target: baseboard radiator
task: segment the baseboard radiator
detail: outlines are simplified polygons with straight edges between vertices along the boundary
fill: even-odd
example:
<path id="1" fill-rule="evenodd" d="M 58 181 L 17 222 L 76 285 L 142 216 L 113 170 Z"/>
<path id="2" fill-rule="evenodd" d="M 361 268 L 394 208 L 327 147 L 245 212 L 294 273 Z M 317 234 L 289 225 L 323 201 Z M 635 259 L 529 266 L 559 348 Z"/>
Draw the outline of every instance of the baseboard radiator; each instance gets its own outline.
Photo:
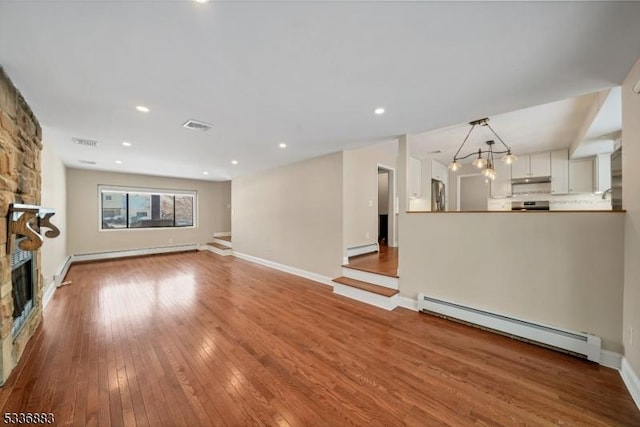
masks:
<path id="1" fill-rule="evenodd" d="M 351 257 L 371 253 L 379 251 L 379 246 L 377 242 L 373 243 L 347 248 L 347 257 Z"/>
<path id="2" fill-rule="evenodd" d="M 484 328 L 516 338 L 580 356 L 596 363 L 600 363 L 601 339 L 594 335 L 569 331 L 558 328 L 541 325 L 453 303 L 432 298 L 420 293 L 418 297 L 418 311 L 448 318 Z"/>

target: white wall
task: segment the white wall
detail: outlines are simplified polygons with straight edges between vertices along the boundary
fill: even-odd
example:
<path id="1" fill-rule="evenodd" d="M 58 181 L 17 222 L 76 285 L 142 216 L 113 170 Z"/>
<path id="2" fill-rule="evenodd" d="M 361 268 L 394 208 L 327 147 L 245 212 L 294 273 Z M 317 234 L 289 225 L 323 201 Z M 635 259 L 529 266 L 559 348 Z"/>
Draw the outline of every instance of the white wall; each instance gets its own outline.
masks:
<path id="1" fill-rule="evenodd" d="M 232 181 L 232 227 L 234 251 L 333 278 L 339 276 L 342 262 L 343 186 L 343 153 L 336 153 L 237 178 Z"/>
<path id="2" fill-rule="evenodd" d="M 381 146 L 374 146 L 344 152 L 344 249 L 346 255 L 346 248 L 373 243 L 377 242 L 378 230 L 378 212 L 377 208 L 378 188 L 378 164 L 396 169 L 396 156 Z"/>
<path id="3" fill-rule="evenodd" d="M 206 243 L 211 240 L 214 232 L 230 230 L 230 211 L 227 207 L 230 203 L 230 182 L 219 182 L 201 181 L 172 178 L 76 169 L 67 169 L 67 192 L 68 250 L 70 254 L 81 254 L 132 249 L 151 248 L 184 244 Z M 193 228 L 108 230 L 99 230 L 99 204 L 98 185 L 108 185 L 163 189 L 197 191 L 197 227 Z"/>
<path id="4" fill-rule="evenodd" d="M 68 231 L 67 224 L 66 189 L 66 169 L 64 165 L 47 142 L 46 128 L 43 137 L 43 149 L 41 155 L 41 177 L 42 181 L 41 206 L 57 210 L 51 221 L 60 231 L 60 235 L 54 239 L 46 238 L 40 250 L 42 262 L 42 269 L 45 291 L 54 282 L 54 275 L 60 273 L 69 255 L 67 248 Z"/>
<path id="5" fill-rule="evenodd" d="M 640 160 L 640 95 L 632 92 L 633 85 L 640 80 L 640 61 L 638 61 L 625 80 L 622 87 L 622 99 L 623 127 L 622 131 L 623 151 L 622 159 L 623 167 L 623 208 L 627 210 L 625 226 L 624 283 L 623 330 L 625 357 L 630 364 L 636 375 L 640 377 L 640 232 L 640 169 L 637 165 Z"/>
<path id="6" fill-rule="evenodd" d="M 598 213 L 490 213 L 405 213 L 401 214 L 402 248 L 399 254 L 400 294 L 415 299 L 418 292 L 459 304 L 543 324 L 554 325 L 576 331 L 584 331 L 602 337 L 604 349 L 621 352 L 623 273 L 624 214 L 608 212 Z"/>

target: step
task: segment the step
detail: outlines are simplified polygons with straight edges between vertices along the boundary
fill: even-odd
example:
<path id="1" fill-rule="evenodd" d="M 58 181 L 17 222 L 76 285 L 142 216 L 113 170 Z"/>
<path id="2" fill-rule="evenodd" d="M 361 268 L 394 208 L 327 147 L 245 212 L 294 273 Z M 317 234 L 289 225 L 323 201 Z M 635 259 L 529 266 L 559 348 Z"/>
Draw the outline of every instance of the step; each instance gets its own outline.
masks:
<path id="1" fill-rule="evenodd" d="M 232 248 L 231 237 L 232 236 L 215 236 L 212 243 L 215 243 L 219 245 L 224 246 L 228 248 Z"/>
<path id="2" fill-rule="evenodd" d="M 233 253 L 231 247 L 227 246 L 214 242 L 209 242 L 211 243 L 207 243 L 206 249 L 210 251 L 219 255 L 224 256 L 232 255 Z"/>
<path id="3" fill-rule="evenodd" d="M 391 289 L 362 281 L 351 279 L 347 277 L 341 277 L 333 279 L 334 285 L 333 293 L 343 296 L 371 305 L 387 310 L 392 310 L 399 306 L 399 301 L 398 290 Z"/>
<path id="4" fill-rule="evenodd" d="M 343 276 L 332 280 L 334 282 L 360 289 L 369 292 L 388 297 L 390 297 L 399 293 L 399 290 L 376 285 L 368 282 L 357 280 Z"/>
<path id="5" fill-rule="evenodd" d="M 353 279 L 396 290 L 399 289 L 399 280 L 397 276 L 373 272 L 346 264 L 342 266 L 342 276 Z"/>

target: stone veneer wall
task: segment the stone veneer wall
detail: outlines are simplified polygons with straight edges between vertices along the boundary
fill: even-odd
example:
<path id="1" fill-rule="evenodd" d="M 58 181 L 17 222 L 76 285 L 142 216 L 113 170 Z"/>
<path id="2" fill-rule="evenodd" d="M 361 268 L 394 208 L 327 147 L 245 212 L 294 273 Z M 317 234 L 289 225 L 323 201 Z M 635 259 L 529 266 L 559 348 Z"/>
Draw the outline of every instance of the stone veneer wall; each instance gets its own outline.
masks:
<path id="1" fill-rule="evenodd" d="M 40 125 L 22 96 L 0 66 L 0 272 L 0 384 L 4 383 L 19 360 L 28 341 L 42 321 L 42 290 L 41 259 L 39 250 L 33 255 L 36 266 L 36 283 L 34 295 L 34 308 L 17 337 L 12 337 L 13 309 L 10 254 L 6 254 L 8 208 L 11 203 L 19 203 L 39 205 L 41 197 L 41 180 L 40 157 L 42 146 L 42 134 Z"/>

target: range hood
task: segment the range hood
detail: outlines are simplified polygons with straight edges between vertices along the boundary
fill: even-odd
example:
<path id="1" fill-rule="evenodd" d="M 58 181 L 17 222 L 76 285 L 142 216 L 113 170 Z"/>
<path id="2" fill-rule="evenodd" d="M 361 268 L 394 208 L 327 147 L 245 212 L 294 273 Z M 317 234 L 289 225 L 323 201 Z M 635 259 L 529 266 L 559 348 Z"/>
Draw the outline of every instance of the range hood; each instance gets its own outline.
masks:
<path id="1" fill-rule="evenodd" d="M 537 184 L 542 183 L 550 183 L 551 181 L 551 176 L 544 176 L 542 177 L 518 178 L 511 181 L 512 185 Z"/>

